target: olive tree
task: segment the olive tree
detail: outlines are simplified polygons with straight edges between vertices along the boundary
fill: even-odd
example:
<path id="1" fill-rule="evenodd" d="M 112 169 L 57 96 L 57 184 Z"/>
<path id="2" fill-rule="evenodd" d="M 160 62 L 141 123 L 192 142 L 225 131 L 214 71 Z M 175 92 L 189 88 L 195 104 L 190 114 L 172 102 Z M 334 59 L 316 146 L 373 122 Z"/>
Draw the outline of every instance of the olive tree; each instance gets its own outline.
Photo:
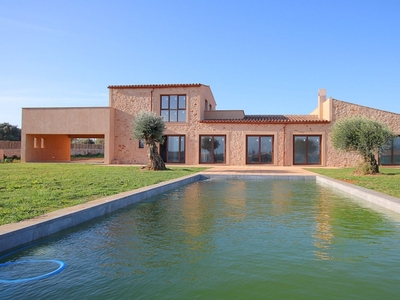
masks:
<path id="1" fill-rule="evenodd" d="M 334 147 L 339 150 L 348 151 L 355 151 L 362 155 L 364 167 L 362 173 L 367 174 L 372 174 L 379 173 L 379 167 L 376 159 L 376 155 L 387 146 L 390 141 L 397 135 L 387 126 L 381 122 L 363 117 L 351 117 L 338 120 L 332 127 L 331 136 L 331 140 Z"/>
<path id="2" fill-rule="evenodd" d="M 166 170 L 166 166 L 158 152 L 157 142 L 163 144 L 164 140 L 164 135 L 165 125 L 162 117 L 158 116 L 154 113 L 148 112 L 140 112 L 135 118 L 133 122 L 133 137 L 140 140 L 143 139 L 146 145 L 148 158 L 148 162 L 146 168 L 150 170 Z"/>

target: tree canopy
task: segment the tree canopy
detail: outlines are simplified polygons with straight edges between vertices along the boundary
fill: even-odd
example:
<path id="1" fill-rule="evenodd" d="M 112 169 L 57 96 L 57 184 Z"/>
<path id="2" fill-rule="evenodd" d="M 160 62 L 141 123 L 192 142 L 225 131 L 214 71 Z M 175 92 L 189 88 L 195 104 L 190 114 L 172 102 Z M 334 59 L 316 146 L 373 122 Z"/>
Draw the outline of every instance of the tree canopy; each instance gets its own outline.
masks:
<path id="1" fill-rule="evenodd" d="M 165 170 L 166 168 L 164 163 L 161 157 L 158 152 L 158 148 L 156 143 L 164 143 L 164 135 L 165 125 L 162 117 L 150 112 L 140 112 L 135 118 L 133 124 L 133 130 L 132 134 L 134 138 L 139 140 L 143 139 L 147 147 L 147 152 L 149 161 L 146 168 L 152 170 Z"/>
<path id="2" fill-rule="evenodd" d="M 334 147 L 339 150 L 348 151 L 356 151 L 362 156 L 364 163 L 368 168 L 362 173 L 367 173 L 372 174 L 379 173 L 379 167 L 375 156 L 383 149 L 387 146 L 390 141 L 397 135 L 386 125 L 376 120 L 369 119 L 364 117 L 352 117 L 338 120 L 332 127 L 331 140 Z"/>
<path id="3" fill-rule="evenodd" d="M 6 123 L 0 123 L 0 140 L 11 141 L 21 141 L 21 129 L 16 126 L 10 124 L 5 122 Z"/>

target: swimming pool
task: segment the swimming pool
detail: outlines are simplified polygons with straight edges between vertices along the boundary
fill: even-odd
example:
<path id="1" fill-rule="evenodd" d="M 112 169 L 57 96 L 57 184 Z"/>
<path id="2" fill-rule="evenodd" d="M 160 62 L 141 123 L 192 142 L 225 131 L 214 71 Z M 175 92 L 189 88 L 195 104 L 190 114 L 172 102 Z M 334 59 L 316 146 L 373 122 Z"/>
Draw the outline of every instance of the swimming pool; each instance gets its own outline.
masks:
<path id="1" fill-rule="evenodd" d="M 195 183 L 165 194 L 159 195 L 120 211 L 73 228 L 35 245 L 8 256 L 5 260 L 55 259 L 64 261 L 67 265 L 62 272 L 44 279 L 16 284 L 0 284 L 0 299 L 23 299 L 28 298 L 45 299 L 266 299 L 397 299 L 400 289 L 400 223 L 394 214 L 372 211 L 351 198 L 310 180 L 220 180 L 215 179 Z"/>

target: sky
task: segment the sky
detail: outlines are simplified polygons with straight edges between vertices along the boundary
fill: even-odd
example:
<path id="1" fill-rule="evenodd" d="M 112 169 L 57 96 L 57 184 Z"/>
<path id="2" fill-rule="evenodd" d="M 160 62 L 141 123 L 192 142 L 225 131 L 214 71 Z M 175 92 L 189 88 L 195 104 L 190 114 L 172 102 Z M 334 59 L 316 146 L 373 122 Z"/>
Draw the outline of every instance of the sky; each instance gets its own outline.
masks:
<path id="1" fill-rule="evenodd" d="M 200 83 L 210 86 L 219 109 L 242 109 L 247 114 L 310 114 L 317 106 L 318 89 L 325 88 L 329 97 L 400 114 L 400 53 L 400 0 L 248 0 L 244 1 L 206 0 L 199 1 L 181 0 L 108 1 L 96 0 L 0 0 L 0 123 L 7 122 L 21 127 L 21 107 L 73 107 L 108 106 L 108 85 Z"/>

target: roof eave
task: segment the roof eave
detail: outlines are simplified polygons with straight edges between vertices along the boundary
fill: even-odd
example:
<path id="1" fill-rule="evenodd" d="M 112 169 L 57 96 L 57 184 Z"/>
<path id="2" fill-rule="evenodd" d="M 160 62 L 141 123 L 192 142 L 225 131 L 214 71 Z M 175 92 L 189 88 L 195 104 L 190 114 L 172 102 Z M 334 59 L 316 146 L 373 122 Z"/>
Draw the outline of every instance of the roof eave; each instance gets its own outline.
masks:
<path id="1" fill-rule="evenodd" d="M 153 84 L 133 85 L 110 85 L 106 88 L 111 89 L 132 89 L 151 88 L 171 88 L 190 87 L 195 87 L 206 86 L 206 85 L 199 83 L 191 83 L 187 84 Z"/>

